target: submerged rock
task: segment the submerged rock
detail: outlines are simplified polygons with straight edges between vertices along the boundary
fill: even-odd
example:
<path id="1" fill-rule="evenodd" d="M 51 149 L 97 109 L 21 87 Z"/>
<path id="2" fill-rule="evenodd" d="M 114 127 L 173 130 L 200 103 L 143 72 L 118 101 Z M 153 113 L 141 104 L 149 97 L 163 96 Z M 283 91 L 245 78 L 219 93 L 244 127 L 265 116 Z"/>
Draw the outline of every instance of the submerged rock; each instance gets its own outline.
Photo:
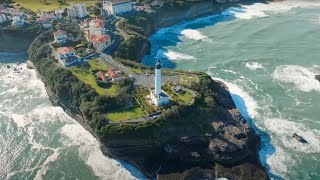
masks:
<path id="1" fill-rule="evenodd" d="M 293 138 L 294 138 L 300 142 L 303 143 L 308 143 L 303 137 L 295 133 L 293 134 Z"/>
<path id="2" fill-rule="evenodd" d="M 315 79 L 319 81 L 320 83 L 320 75 L 315 75 Z"/>
<path id="3" fill-rule="evenodd" d="M 10 68 L 12 67 L 9 65 L 7 65 L 8 70 Z"/>

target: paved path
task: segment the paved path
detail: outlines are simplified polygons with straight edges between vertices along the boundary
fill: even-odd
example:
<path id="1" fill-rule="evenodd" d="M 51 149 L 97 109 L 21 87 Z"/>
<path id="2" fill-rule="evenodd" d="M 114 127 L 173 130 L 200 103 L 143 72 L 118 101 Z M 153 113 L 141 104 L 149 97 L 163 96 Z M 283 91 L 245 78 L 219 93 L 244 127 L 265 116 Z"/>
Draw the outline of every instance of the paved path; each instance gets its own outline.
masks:
<path id="1" fill-rule="evenodd" d="M 101 54 L 102 59 L 101 62 L 107 65 L 110 65 L 117 68 L 121 71 L 128 75 L 133 77 L 135 79 L 135 83 L 136 85 L 140 85 L 147 88 L 151 88 L 154 87 L 154 76 L 153 74 L 146 76 L 148 75 L 142 74 L 137 74 L 133 72 L 127 67 L 117 62 L 110 56 L 105 54 Z M 164 84 L 168 82 L 172 82 L 179 83 L 180 81 L 180 77 L 179 75 L 173 76 L 169 76 L 163 75 L 162 78 L 162 83 Z"/>

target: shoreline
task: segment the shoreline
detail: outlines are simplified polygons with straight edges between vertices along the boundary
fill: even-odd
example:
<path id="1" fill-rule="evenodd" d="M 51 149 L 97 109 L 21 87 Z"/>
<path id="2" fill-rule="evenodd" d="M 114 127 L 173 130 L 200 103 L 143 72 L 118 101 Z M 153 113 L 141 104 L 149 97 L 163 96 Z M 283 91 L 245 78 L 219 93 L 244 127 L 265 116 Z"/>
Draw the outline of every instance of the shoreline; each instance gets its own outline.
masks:
<path id="1" fill-rule="evenodd" d="M 66 113 L 78 122 L 95 137 L 98 141 L 102 152 L 105 156 L 116 159 L 125 161 L 132 165 L 140 171 L 149 178 L 153 178 L 159 174 L 154 174 L 154 172 L 151 174 L 143 169 L 143 167 L 139 166 L 133 159 L 131 162 L 131 160 L 125 157 L 126 158 L 120 158 L 115 155 L 108 150 L 107 146 L 103 143 L 101 141 L 93 130 L 85 121 L 85 120 L 81 114 L 82 113 L 77 110 L 73 109 L 73 107 L 68 107 L 64 105 L 63 101 L 59 100 L 59 99 L 45 83 L 46 90 L 49 97 L 54 105 L 57 105 L 63 108 Z M 250 150 L 254 151 L 255 157 L 254 161 L 257 163 L 257 167 L 261 167 L 265 172 L 266 170 L 264 166 L 263 167 L 260 160 L 258 156 L 259 156 L 259 152 L 261 143 L 261 139 L 259 135 L 258 145 L 257 143 L 255 147 L 256 148 L 254 148 Z M 174 19 L 175 24 L 178 24 L 184 21 L 189 20 L 195 19 L 208 16 L 208 15 L 209 14 L 206 13 L 202 14 L 198 14 L 189 18 L 181 20 Z M 239 5 L 239 3 L 226 3 L 228 4 L 222 7 L 226 7 L 224 8 L 235 7 L 232 5 Z M 155 31 L 150 31 L 149 36 L 149 37 L 153 34 L 150 32 L 155 32 L 164 27 L 156 27 L 159 29 L 152 29 Z M 243 159 L 240 162 L 249 160 L 246 158 L 252 158 L 251 156 Z M 38 77 L 43 81 L 43 77 Z M 215 13 L 219 13 L 219 11 L 215 11 Z M 209 15 L 214 15 L 214 14 L 210 14 L 212 13 L 211 11 Z M 39 74 L 36 68 L 37 74 Z M 230 100 L 234 103 L 232 99 Z M 230 95 L 230 91 L 228 91 L 229 93 Z M 236 119 L 233 120 L 236 121 Z M 220 11 L 222 10 L 221 8 Z M 199 166 L 194 166 L 197 167 Z"/>

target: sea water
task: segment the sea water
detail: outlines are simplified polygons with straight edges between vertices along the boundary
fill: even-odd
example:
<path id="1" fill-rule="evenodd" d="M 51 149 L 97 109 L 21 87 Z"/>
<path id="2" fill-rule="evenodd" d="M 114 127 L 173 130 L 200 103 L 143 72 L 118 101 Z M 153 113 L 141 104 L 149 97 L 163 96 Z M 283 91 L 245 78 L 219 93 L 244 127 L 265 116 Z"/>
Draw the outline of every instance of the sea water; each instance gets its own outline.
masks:
<path id="1" fill-rule="evenodd" d="M 228 9 L 220 14 L 182 23 L 171 27 L 161 29 L 154 35 L 150 39 L 152 43 L 152 50 L 151 55 L 145 56 L 143 60 L 144 64 L 154 66 L 156 59 L 161 59 L 164 67 L 187 70 L 194 70 L 206 72 L 213 78 L 224 82 L 228 87 L 237 106 L 245 117 L 262 137 L 262 148 L 259 154 L 263 164 L 267 169 L 271 177 L 275 179 L 320 179 L 320 83 L 315 79 L 315 75 L 320 73 L 320 1 L 288 0 L 281 2 L 276 2 L 268 4 L 258 3 L 251 5 Z M 293 133 L 297 133 L 306 139 L 309 143 L 304 145 L 292 137 Z"/>
<path id="2" fill-rule="evenodd" d="M 99 145 L 95 138 L 78 123 L 64 112 L 62 108 L 53 106 L 50 101 L 41 80 L 37 78 L 35 70 L 27 69 L 26 64 L 27 53 L 9 54 L 11 53 L 0 53 L 0 160 L 0 179 L 108 179 L 145 179 L 143 174 L 130 165 L 104 156 L 100 150 Z"/>

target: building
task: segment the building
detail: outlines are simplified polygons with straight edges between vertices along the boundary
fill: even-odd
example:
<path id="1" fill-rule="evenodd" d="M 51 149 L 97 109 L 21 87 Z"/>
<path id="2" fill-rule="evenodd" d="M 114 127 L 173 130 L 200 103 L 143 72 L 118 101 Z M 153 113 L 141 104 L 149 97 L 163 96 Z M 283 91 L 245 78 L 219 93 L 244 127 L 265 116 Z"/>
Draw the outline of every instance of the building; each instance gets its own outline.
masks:
<path id="1" fill-rule="evenodd" d="M 5 14 L 0 14 L 0 23 L 6 22 L 7 20 L 7 18 Z"/>
<path id="2" fill-rule="evenodd" d="M 103 82 L 107 82 L 107 79 L 105 75 L 102 71 L 99 71 L 98 74 L 102 81 Z"/>
<path id="3" fill-rule="evenodd" d="M 52 27 L 52 25 L 50 17 L 40 17 L 42 18 L 37 18 L 36 22 L 37 24 L 41 24 L 44 28 L 48 29 Z"/>
<path id="4" fill-rule="evenodd" d="M 92 35 L 105 35 L 106 33 L 106 29 L 104 27 L 104 23 L 102 19 L 103 18 L 97 18 L 95 19 L 94 19 L 90 21 L 89 22 L 88 31 L 89 29 L 89 34 Z"/>
<path id="5" fill-rule="evenodd" d="M 71 4 L 71 5 L 68 9 L 68 15 L 72 18 L 83 18 L 87 16 L 88 16 L 89 13 L 88 12 L 86 8 L 84 3 L 80 3 L 78 4 Z"/>
<path id="6" fill-rule="evenodd" d="M 161 65 L 160 60 L 157 60 L 155 68 L 155 89 L 151 91 L 150 95 L 149 96 L 153 104 L 157 106 L 161 106 L 169 104 L 169 98 L 167 94 L 163 91 L 162 92 L 161 85 Z"/>
<path id="7" fill-rule="evenodd" d="M 111 45 L 111 37 L 107 35 L 101 35 L 103 36 L 95 35 L 91 35 L 93 36 L 89 36 L 89 41 L 93 43 L 93 45 L 96 49 L 99 53 L 100 52 L 104 51 L 107 47 Z"/>
<path id="8" fill-rule="evenodd" d="M 120 73 L 121 73 L 119 70 L 115 69 L 109 69 L 108 72 L 109 75 L 112 80 L 113 81 L 117 81 L 122 80 L 122 77 Z"/>
<path id="9" fill-rule="evenodd" d="M 103 2 L 103 9 L 109 13 L 115 15 L 115 16 L 124 14 L 129 13 L 131 12 L 133 8 L 133 4 L 132 4 L 131 0 L 109 0 L 105 1 L 105 0 Z"/>
<path id="10" fill-rule="evenodd" d="M 66 32 L 62 30 L 59 30 L 53 33 L 54 39 L 55 42 L 59 44 L 62 44 L 66 43 L 67 39 L 67 34 Z"/>
<path id="11" fill-rule="evenodd" d="M 76 50 L 74 48 L 70 47 L 61 47 L 56 49 L 56 57 L 59 61 L 60 59 L 62 63 L 67 67 L 73 64 L 81 61 L 76 55 Z"/>
<path id="12" fill-rule="evenodd" d="M 24 25 L 25 21 L 23 14 L 22 16 L 16 16 L 12 18 L 12 25 L 15 25 L 20 26 Z"/>

